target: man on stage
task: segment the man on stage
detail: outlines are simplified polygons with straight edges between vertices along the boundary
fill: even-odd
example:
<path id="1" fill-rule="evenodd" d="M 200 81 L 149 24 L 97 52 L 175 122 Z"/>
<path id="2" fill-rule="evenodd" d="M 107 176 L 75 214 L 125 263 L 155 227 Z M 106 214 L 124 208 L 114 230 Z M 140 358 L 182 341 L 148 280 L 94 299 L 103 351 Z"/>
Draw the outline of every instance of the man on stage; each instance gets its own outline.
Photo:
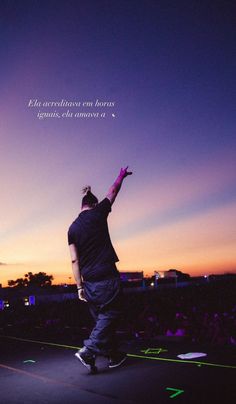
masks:
<path id="1" fill-rule="evenodd" d="M 115 333 L 117 320 L 120 318 L 121 310 L 121 300 L 122 294 L 120 276 L 116 266 L 118 258 L 110 240 L 107 219 L 109 213 L 123 182 L 124 178 L 132 174 L 127 168 L 121 168 L 120 173 L 114 183 L 109 190 L 107 196 L 100 203 L 89 187 L 84 188 L 85 195 L 82 200 L 82 208 L 78 217 L 70 226 L 68 232 L 68 241 L 72 263 L 72 269 L 77 285 L 79 299 L 88 302 L 90 311 L 95 321 L 95 325 L 88 339 L 84 341 L 84 346 L 75 355 L 90 371 L 96 371 L 95 361 L 97 355 L 103 355 L 109 359 L 109 367 L 113 368 L 122 364 L 126 358 L 126 354 L 119 351 Z"/>

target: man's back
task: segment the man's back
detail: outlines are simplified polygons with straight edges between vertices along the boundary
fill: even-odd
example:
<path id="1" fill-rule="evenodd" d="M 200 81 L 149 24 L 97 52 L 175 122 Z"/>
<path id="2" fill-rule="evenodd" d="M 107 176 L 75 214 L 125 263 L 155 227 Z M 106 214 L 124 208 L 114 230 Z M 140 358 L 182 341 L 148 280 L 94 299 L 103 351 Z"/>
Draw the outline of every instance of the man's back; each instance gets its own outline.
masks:
<path id="1" fill-rule="evenodd" d="M 111 209 L 111 204 L 108 198 L 106 198 L 98 204 L 92 209 L 84 210 L 80 213 L 77 219 L 71 225 L 68 232 L 68 243 L 76 246 L 78 253 L 82 277 L 86 280 L 100 280 L 118 274 L 114 263 L 119 261 L 111 242 L 107 222 L 107 217 Z"/>

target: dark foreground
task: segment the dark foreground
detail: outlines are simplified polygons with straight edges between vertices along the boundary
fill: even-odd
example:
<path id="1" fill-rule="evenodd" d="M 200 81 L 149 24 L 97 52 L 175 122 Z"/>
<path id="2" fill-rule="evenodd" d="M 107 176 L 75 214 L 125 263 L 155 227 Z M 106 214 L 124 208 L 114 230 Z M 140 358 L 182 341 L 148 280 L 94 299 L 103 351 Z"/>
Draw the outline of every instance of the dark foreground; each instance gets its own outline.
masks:
<path id="1" fill-rule="evenodd" d="M 70 403 L 94 403 L 98 404 L 103 403 L 169 403 L 173 401 L 177 403 L 236 403 L 236 348 L 228 346 L 222 348 L 201 346 L 197 344 L 164 340 L 140 341 L 123 341 L 123 347 L 128 353 L 128 359 L 121 367 L 114 369 L 109 369 L 104 358 L 98 358 L 97 364 L 100 372 L 95 375 L 88 374 L 87 370 L 75 357 L 76 347 L 69 343 L 54 341 L 48 342 L 46 338 L 42 339 L 25 337 L 21 339 L 18 334 L 17 338 L 4 336 L 0 336 L 0 403 L 17 403 L 21 404 Z M 208 356 L 182 361 L 176 355 L 191 352 L 205 352 Z"/>

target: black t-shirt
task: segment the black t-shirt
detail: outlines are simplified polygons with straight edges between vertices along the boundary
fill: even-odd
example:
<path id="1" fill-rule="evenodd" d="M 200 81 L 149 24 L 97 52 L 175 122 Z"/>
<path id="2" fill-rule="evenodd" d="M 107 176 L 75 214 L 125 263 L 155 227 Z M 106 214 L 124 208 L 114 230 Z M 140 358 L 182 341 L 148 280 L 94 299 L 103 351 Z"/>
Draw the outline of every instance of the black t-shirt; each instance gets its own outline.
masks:
<path id="1" fill-rule="evenodd" d="M 91 281 L 99 281 L 113 276 L 117 276 L 118 272 L 116 268 L 115 262 L 119 261 L 110 239 L 108 228 L 107 219 L 108 215 L 111 210 L 111 204 L 109 199 L 105 198 L 94 208 L 89 210 L 85 210 L 81 212 L 76 220 L 70 225 L 68 232 L 68 244 L 75 244 L 78 253 L 80 270 L 84 280 Z"/>

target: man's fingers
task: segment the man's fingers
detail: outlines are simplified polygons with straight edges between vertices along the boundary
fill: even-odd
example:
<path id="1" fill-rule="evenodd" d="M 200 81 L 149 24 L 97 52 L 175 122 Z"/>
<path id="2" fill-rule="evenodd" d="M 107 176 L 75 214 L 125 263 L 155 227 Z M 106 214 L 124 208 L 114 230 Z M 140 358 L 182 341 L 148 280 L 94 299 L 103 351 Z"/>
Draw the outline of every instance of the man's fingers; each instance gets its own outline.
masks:
<path id="1" fill-rule="evenodd" d="M 132 172 L 131 171 L 127 171 L 129 166 L 126 166 L 126 168 L 121 168 L 121 172 L 122 172 L 124 176 L 132 175 Z"/>
<path id="2" fill-rule="evenodd" d="M 132 172 L 130 171 L 126 171 L 125 174 L 125 176 L 132 175 Z"/>

